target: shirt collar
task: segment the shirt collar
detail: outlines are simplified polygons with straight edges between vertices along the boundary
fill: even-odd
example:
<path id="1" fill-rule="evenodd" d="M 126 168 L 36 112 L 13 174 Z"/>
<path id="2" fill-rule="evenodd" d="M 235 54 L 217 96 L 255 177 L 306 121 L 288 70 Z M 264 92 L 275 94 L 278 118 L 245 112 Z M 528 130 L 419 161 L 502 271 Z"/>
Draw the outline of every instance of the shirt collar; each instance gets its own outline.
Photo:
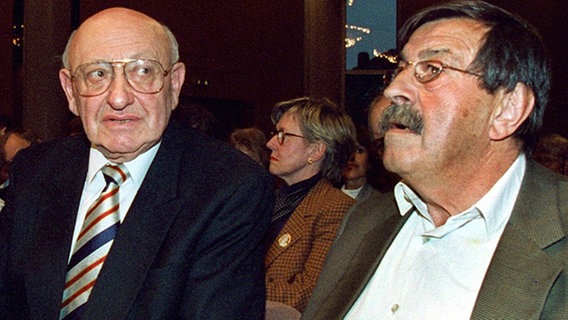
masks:
<path id="1" fill-rule="evenodd" d="M 486 225 L 488 233 L 492 233 L 508 222 L 519 192 L 526 168 L 526 157 L 522 152 L 512 165 L 490 190 L 487 194 L 480 199 L 474 206 L 482 215 L 486 221 Z"/>
<path id="2" fill-rule="evenodd" d="M 134 183 L 139 184 L 144 179 L 149 167 L 158 151 L 161 141 L 145 152 L 141 154 L 131 161 L 124 163 L 130 174 L 130 177 Z M 102 167 L 108 164 L 114 164 L 106 158 L 100 151 L 93 147 L 90 147 L 89 164 L 87 178 L 87 180 L 90 184 Z"/>
<path id="3" fill-rule="evenodd" d="M 505 173 L 485 195 L 470 208 L 463 212 L 459 215 L 475 210 L 479 212 L 485 222 L 488 234 L 501 230 L 508 221 L 515 203 L 522 181 L 526 167 L 526 157 L 522 152 Z M 395 199 L 401 215 L 403 216 L 409 212 L 414 206 L 421 215 L 429 217 L 428 211 L 426 205 L 411 188 L 401 180 L 394 188 Z"/>

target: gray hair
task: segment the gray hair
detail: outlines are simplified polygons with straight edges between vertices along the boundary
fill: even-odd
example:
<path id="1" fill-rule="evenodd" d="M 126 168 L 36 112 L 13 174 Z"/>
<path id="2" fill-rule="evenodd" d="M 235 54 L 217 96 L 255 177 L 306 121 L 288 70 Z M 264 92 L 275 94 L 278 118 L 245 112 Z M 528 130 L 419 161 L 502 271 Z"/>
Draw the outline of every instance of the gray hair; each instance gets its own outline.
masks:
<path id="1" fill-rule="evenodd" d="M 341 171 L 346 164 L 353 153 L 357 144 L 356 139 L 356 130 L 352 120 L 347 114 L 337 108 L 337 106 L 329 100 L 324 98 L 319 99 L 307 97 L 304 97 L 281 102 L 276 104 L 272 111 L 271 118 L 274 125 L 279 121 L 283 114 L 288 112 L 297 116 L 300 128 L 304 137 L 311 143 L 320 141 L 327 147 L 322 161 L 321 172 L 332 184 L 337 185 L 341 184 Z"/>

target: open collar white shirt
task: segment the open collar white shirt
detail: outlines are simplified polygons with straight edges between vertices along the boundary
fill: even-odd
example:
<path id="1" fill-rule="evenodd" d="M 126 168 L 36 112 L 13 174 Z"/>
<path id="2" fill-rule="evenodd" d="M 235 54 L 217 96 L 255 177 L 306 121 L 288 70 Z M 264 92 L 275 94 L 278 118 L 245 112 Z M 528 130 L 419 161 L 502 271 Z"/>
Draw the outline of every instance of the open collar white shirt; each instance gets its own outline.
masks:
<path id="1" fill-rule="evenodd" d="M 114 164 L 107 159 L 95 148 L 91 146 L 89 157 L 88 171 L 81 198 L 75 226 L 70 255 L 73 251 L 74 246 L 86 215 L 87 210 L 98 197 L 106 184 L 105 180 L 101 171 L 101 168 L 108 164 Z M 119 219 L 122 223 L 129 209 L 160 146 L 161 142 L 148 150 L 131 161 L 124 163 L 129 173 L 129 177 L 120 187 Z"/>
<path id="2" fill-rule="evenodd" d="M 526 158 L 522 153 L 490 191 L 469 209 L 455 216 L 450 217 L 445 224 L 439 227 L 435 226 L 425 203 L 402 181 L 395 186 L 395 198 L 401 215 L 412 214 L 409 218 L 387 251 L 378 268 L 347 315 L 344 319 L 470 319 L 480 288 L 500 238 L 509 219 L 519 191 L 526 166 Z"/>

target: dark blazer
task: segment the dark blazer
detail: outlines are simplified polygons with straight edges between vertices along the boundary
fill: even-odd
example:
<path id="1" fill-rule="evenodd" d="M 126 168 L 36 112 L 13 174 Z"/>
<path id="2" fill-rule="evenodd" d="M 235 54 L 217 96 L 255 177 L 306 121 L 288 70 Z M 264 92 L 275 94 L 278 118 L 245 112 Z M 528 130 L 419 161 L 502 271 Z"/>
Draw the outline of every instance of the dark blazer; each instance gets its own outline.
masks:
<path id="1" fill-rule="evenodd" d="M 520 192 L 508 223 L 496 250 L 479 293 L 471 319 L 568 319 L 567 273 L 568 269 L 568 242 L 566 238 L 568 227 L 568 178 L 554 174 L 532 161 L 528 161 Z M 392 192 L 379 197 L 371 197 L 353 210 L 342 233 L 334 243 L 329 253 L 323 270 L 302 319 L 343 319 L 365 287 L 370 278 L 374 273 L 385 253 L 407 218 L 400 217 Z"/>
<path id="2" fill-rule="evenodd" d="M 267 296 L 269 300 L 285 303 L 301 311 L 305 308 L 320 272 L 327 253 L 335 237 L 336 231 L 344 216 L 356 201 L 333 186 L 323 177 L 309 192 L 294 211 L 268 250 L 265 260 L 266 272 Z"/>
<path id="3" fill-rule="evenodd" d="M 227 145 L 209 138 L 193 130 L 187 130 L 171 124 L 165 132 L 160 148 L 123 222 L 89 299 L 83 319 L 264 319 L 265 293 L 263 263 L 264 253 L 261 243 L 273 211 L 273 179 L 251 160 Z M 87 171 L 89 143 L 83 136 L 40 144 L 21 152 L 14 163 L 7 205 L 0 218 L 0 319 L 58 319 L 67 263 L 76 215 Z"/>

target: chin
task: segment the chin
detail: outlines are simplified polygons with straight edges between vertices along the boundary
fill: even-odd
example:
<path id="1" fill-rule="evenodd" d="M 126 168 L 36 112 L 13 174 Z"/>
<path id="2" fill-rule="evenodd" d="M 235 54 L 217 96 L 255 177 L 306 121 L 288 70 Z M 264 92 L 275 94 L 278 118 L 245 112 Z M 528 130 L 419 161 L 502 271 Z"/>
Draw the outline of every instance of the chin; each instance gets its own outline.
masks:
<path id="1" fill-rule="evenodd" d="M 385 169 L 391 172 L 397 173 L 398 169 L 400 169 L 400 168 L 402 164 L 397 161 L 396 160 L 385 156 L 384 158 L 383 156 L 383 165 Z"/>
<path id="2" fill-rule="evenodd" d="M 278 170 L 276 170 L 272 164 L 270 164 L 269 169 L 269 173 L 273 175 L 278 176 Z"/>

